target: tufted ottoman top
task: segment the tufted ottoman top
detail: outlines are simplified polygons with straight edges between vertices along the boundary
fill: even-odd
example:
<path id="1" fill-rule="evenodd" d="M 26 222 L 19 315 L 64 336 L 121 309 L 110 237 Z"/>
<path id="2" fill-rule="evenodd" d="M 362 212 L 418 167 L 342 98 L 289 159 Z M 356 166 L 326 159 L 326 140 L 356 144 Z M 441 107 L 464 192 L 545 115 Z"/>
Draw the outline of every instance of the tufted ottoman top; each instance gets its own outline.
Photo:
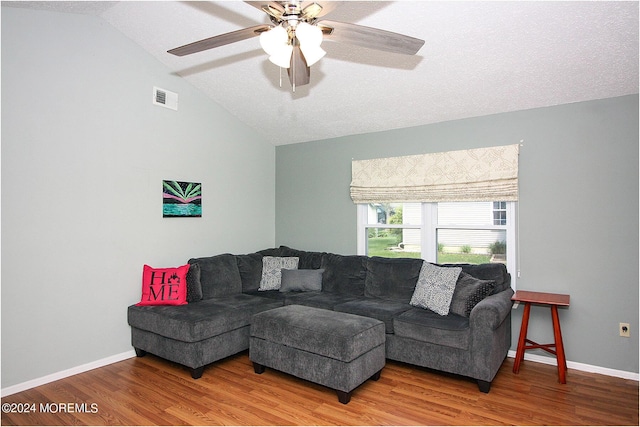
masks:
<path id="1" fill-rule="evenodd" d="M 351 361 L 375 347 L 385 343 L 385 327 L 383 322 L 376 319 L 345 313 L 298 305 L 289 305 L 259 313 L 254 315 L 251 322 L 251 337 L 257 338 L 320 355 L 345 362 Z"/>

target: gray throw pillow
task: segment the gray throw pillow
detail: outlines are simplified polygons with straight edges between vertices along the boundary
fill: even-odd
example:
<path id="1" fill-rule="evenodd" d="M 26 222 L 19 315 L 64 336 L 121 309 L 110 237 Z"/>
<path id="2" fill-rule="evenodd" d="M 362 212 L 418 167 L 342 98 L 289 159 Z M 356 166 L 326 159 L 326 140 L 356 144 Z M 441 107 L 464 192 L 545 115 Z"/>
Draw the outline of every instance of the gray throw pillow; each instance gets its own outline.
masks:
<path id="1" fill-rule="evenodd" d="M 201 274 L 200 265 L 196 263 L 195 264 L 191 264 L 186 276 L 187 286 L 187 302 L 194 302 L 199 301 L 203 298 L 203 293 L 201 283 Z"/>
<path id="2" fill-rule="evenodd" d="M 491 280 L 482 280 L 474 277 L 462 271 L 456 284 L 450 307 L 450 312 L 465 317 L 469 317 L 471 311 L 478 303 L 492 292 L 495 286 L 495 282 Z"/>
<path id="3" fill-rule="evenodd" d="M 303 269 L 293 270 L 283 269 L 281 272 L 281 285 L 279 290 L 280 292 L 301 291 L 322 291 L 322 280 L 324 269 Z"/>
<path id="4" fill-rule="evenodd" d="M 416 286 L 410 302 L 410 304 L 414 306 L 431 310 L 443 316 L 449 313 L 450 306 L 458 277 L 462 271 L 462 267 L 440 267 L 425 261 L 422 266 Z"/>
<path id="5" fill-rule="evenodd" d="M 282 257 L 264 256 L 262 260 L 263 264 L 261 281 L 258 291 L 277 290 L 281 287 L 281 273 L 282 269 L 297 269 L 298 267 L 299 257 Z"/>

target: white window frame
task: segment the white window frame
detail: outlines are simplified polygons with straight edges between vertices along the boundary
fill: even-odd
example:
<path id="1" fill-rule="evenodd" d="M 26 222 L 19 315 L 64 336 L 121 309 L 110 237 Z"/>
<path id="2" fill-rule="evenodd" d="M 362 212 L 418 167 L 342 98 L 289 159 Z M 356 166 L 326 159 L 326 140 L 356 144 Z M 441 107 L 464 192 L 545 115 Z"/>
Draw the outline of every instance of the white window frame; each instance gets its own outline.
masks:
<path id="1" fill-rule="evenodd" d="M 368 224 L 368 204 L 357 204 L 357 254 L 362 255 L 367 255 L 367 228 L 383 228 L 418 229 L 422 230 L 421 235 L 421 257 L 428 262 L 436 263 L 437 257 L 437 249 L 436 238 L 438 229 L 470 229 L 479 230 L 502 229 L 506 230 L 507 238 L 506 244 L 507 248 L 507 269 L 511 275 L 511 286 L 515 291 L 517 277 L 519 277 L 517 243 L 518 218 L 517 211 L 517 202 L 506 202 L 507 218 L 507 225 L 466 226 L 450 225 L 438 225 L 437 203 L 422 203 L 422 224 L 418 225 L 398 224 Z"/>

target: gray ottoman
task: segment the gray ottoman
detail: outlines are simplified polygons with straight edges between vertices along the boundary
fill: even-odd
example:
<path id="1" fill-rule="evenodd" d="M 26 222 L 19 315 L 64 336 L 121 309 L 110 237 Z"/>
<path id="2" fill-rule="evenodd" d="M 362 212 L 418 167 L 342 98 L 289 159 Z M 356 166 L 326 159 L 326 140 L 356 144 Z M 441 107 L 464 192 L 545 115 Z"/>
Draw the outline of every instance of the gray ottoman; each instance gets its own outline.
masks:
<path id="1" fill-rule="evenodd" d="M 382 321 L 362 316 L 297 305 L 289 305 L 255 314 L 252 319 L 250 330 L 250 358 L 254 365 L 255 372 L 261 374 L 268 367 L 335 389 L 340 402 L 344 404 L 349 402 L 353 390 L 368 379 L 378 380 L 385 363 L 385 327 Z"/>

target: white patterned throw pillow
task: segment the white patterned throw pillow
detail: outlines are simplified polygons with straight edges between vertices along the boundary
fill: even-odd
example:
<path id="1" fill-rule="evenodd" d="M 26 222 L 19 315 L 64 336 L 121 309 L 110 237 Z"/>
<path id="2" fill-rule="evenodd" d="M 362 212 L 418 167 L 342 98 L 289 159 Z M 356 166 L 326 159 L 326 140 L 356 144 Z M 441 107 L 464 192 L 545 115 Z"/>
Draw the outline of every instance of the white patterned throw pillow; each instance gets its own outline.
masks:
<path id="1" fill-rule="evenodd" d="M 264 256 L 262 260 L 263 261 L 262 276 L 258 291 L 275 290 L 279 290 L 281 283 L 281 269 L 297 269 L 298 267 L 299 257 L 280 257 Z"/>
<path id="2" fill-rule="evenodd" d="M 425 261 L 422 266 L 416 286 L 410 302 L 410 304 L 414 306 L 431 310 L 443 316 L 448 314 L 456 284 L 459 275 L 462 270 L 462 267 L 440 267 Z"/>

